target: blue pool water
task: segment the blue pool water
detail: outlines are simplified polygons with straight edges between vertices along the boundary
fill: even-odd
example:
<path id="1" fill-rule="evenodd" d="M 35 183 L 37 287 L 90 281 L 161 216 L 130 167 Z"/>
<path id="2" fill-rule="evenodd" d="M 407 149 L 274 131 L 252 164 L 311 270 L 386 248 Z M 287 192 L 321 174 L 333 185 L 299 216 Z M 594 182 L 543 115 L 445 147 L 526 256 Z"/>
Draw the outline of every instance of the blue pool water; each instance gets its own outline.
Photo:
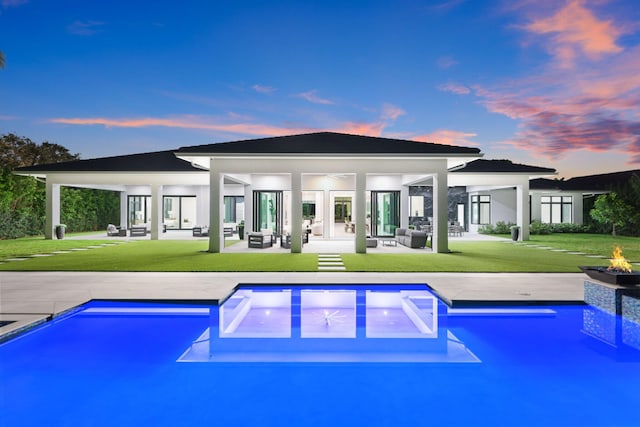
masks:
<path id="1" fill-rule="evenodd" d="M 637 408 L 640 385 L 640 325 L 587 306 L 489 307 L 478 309 L 449 309 L 423 286 L 372 286 L 319 288 L 312 286 L 241 289 L 221 306 L 93 302 L 68 315 L 0 345 L 0 425 L 101 425 L 356 426 L 484 426 L 640 426 L 640 413 Z"/>

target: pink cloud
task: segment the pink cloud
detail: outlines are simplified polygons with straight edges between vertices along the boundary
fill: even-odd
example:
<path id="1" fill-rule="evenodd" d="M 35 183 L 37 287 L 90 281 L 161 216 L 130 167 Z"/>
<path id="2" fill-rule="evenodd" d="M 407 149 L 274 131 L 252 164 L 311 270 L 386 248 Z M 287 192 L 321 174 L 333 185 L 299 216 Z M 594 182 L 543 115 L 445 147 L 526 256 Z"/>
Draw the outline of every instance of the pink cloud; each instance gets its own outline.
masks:
<path id="1" fill-rule="evenodd" d="M 439 58 L 436 62 L 437 66 L 442 69 L 448 69 L 458 64 L 458 60 L 457 62 L 452 56 L 444 56 Z"/>
<path id="2" fill-rule="evenodd" d="M 489 111 L 507 116 L 518 122 L 517 132 L 506 143 L 528 151 L 535 156 L 541 155 L 556 160 L 562 155 L 572 152 L 585 152 L 600 153 L 612 151 L 625 153 L 625 161 L 640 164 L 640 45 L 622 48 L 616 44 L 616 38 L 620 34 L 616 28 L 623 26 L 601 19 L 585 8 L 583 2 L 572 0 L 560 10 L 552 13 L 549 18 L 539 19 L 529 26 L 530 31 L 536 30 L 540 34 L 553 33 L 553 45 L 568 49 L 550 61 L 547 66 L 537 67 L 537 74 L 487 87 L 473 85 L 473 91 L 480 101 Z M 579 71 L 566 67 L 569 58 L 572 65 L 580 65 Z M 603 55 L 607 55 L 607 61 L 593 61 Z M 565 67 L 556 67 L 558 59 Z"/>
<path id="3" fill-rule="evenodd" d="M 257 136 L 276 136 L 317 132 L 322 129 L 316 127 L 303 125 L 283 126 L 251 122 L 249 117 L 231 113 L 225 118 L 219 118 L 191 115 L 186 115 L 173 117 L 111 118 L 98 117 L 84 118 L 53 118 L 48 121 L 52 123 L 81 126 L 91 126 L 100 125 L 109 128 L 133 128 L 162 127 L 188 129 Z M 381 136 L 391 121 L 404 114 L 404 110 L 390 104 L 385 104 L 382 109 L 381 117 L 371 122 L 361 121 L 350 121 L 342 122 L 323 129 L 343 133 L 376 136 Z"/>
<path id="4" fill-rule="evenodd" d="M 430 133 L 421 135 L 411 138 L 416 141 L 424 142 L 428 142 L 446 145 L 467 146 L 478 146 L 478 143 L 469 139 L 477 136 L 477 134 L 446 129 L 441 129 Z"/>
<path id="5" fill-rule="evenodd" d="M 395 121 L 399 117 L 406 114 L 404 110 L 396 106 L 389 104 L 383 104 L 381 115 L 381 120 L 390 120 Z"/>
<path id="6" fill-rule="evenodd" d="M 452 82 L 448 82 L 450 83 L 443 84 L 438 86 L 438 89 L 442 91 L 449 92 L 460 95 L 465 95 L 471 93 L 471 90 L 467 87 L 461 84 L 454 83 Z"/>
<path id="7" fill-rule="evenodd" d="M 305 133 L 317 131 L 317 129 L 306 127 L 282 127 L 265 124 L 251 123 L 216 123 L 214 120 L 199 116 L 181 116 L 173 118 L 122 118 L 118 119 L 102 118 L 58 118 L 50 119 L 50 122 L 54 123 L 76 125 L 102 125 L 106 127 L 129 128 L 160 127 L 164 127 L 216 131 L 230 133 L 262 136 L 266 135 L 273 136 L 286 135 L 294 133 Z"/>
<path id="8" fill-rule="evenodd" d="M 615 42 L 623 32 L 610 20 L 602 20 L 595 16 L 592 11 L 586 8 L 583 0 L 571 0 L 553 15 L 532 21 L 523 28 L 535 34 L 549 35 L 549 50 L 559 60 L 561 65 L 565 67 L 571 66 L 579 54 L 583 54 L 591 60 L 597 60 L 607 54 L 619 53 L 623 49 Z"/>
<path id="9" fill-rule="evenodd" d="M 306 100 L 309 102 L 316 104 L 330 105 L 335 103 L 333 101 L 323 98 L 321 98 L 316 95 L 317 91 L 315 90 L 312 90 L 298 94 L 295 96 Z"/>
<path id="10" fill-rule="evenodd" d="M 381 136 L 384 129 L 386 125 L 380 122 L 369 123 L 365 122 L 348 122 L 336 128 L 332 131 L 350 134 L 360 135 L 375 136 Z"/>

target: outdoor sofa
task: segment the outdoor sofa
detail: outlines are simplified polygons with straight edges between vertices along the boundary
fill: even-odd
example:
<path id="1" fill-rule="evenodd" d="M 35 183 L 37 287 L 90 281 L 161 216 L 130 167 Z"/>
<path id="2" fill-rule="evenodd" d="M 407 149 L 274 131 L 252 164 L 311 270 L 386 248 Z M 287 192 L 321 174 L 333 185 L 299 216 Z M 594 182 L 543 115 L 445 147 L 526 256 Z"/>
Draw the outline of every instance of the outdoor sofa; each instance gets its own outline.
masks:
<path id="1" fill-rule="evenodd" d="M 415 230 L 413 229 L 397 228 L 395 231 L 395 240 L 399 243 L 405 246 L 412 248 L 422 248 L 426 246 L 427 238 L 427 232 Z"/>

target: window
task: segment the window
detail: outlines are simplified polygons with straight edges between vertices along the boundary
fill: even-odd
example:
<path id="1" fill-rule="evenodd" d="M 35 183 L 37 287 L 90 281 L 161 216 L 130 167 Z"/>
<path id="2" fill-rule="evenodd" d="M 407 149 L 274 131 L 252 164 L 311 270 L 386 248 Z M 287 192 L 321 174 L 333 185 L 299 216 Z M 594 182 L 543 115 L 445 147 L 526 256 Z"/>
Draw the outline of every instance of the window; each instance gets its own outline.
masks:
<path id="1" fill-rule="evenodd" d="M 410 217 L 424 217 L 424 196 L 410 196 L 409 203 L 410 201 Z"/>
<path id="2" fill-rule="evenodd" d="M 305 219 L 314 218 L 316 214 L 316 206 L 315 201 L 311 202 L 303 201 L 302 207 L 303 209 L 303 218 Z"/>
<path id="3" fill-rule="evenodd" d="M 167 229 L 191 229 L 196 223 L 196 196 L 163 196 L 163 222 Z"/>
<path id="4" fill-rule="evenodd" d="M 572 196 L 541 196 L 541 221 L 544 223 L 568 223 L 572 222 Z"/>
<path id="5" fill-rule="evenodd" d="M 151 196 L 128 196 L 128 229 L 132 226 L 146 224 L 151 224 Z"/>
<path id="6" fill-rule="evenodd" d="M 471 198 L 471 224 L 490 224 L 490 195 L 472 195 Z"/>

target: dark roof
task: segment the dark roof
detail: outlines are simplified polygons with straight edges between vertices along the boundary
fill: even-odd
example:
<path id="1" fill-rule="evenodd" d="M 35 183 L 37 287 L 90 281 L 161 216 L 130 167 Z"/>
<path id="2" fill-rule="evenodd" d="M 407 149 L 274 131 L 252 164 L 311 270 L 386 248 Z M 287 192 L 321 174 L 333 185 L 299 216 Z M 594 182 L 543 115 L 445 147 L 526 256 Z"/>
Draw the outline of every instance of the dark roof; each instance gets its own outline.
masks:
<path id="1" fill-rule="evenodd" d="M 461 167 L 451 168 L 449 172 L 478 173 L 521 173 L 544 174 L 556 174 L 556 169 L 514 163 L 509 160 L 495 160 L 479 159 L 470 162 Z"/>
<path id="2" fill-rule="evenodd" d="M 177 158 L 172 150 L 155 152 L 108 157 L 39 165 L 17 168 L 14 172 L 126 172 L 190 172 L 207 171 L 205 169 L 193 166 L 190 162 Z"/>
<path id="3" fill-rule="evenodd" d="M 176 153 L 181 154 L 217 154 L 347 154 L 458 154 L 479 155 L 481 151 L 477 148 L 473 148 L 377 137 L 363 136 L 330 132 L 315 133 L 254 139 L 194 146 L 180 148 Z"/>
<path id="4" fill-rule="evenodd" d="M 626 184 L 630 180 L 631 176 L 635 174 L 640 177 L 640 169 L 634 170 L 576 177 L 566 180 L 534 180 L 530 181 L 530 188 L 538 190 L 551 190 L 574 191 L 610 191 L 616 187 Z"/>
<path id="5" fill-rule="evenodd" d="M 556 179 L 538 178 L 536 179 L 531 179 L 529 182 L 529 186 L 531 190 L 561 190 L 560 185 L 563 181 Z"/>

